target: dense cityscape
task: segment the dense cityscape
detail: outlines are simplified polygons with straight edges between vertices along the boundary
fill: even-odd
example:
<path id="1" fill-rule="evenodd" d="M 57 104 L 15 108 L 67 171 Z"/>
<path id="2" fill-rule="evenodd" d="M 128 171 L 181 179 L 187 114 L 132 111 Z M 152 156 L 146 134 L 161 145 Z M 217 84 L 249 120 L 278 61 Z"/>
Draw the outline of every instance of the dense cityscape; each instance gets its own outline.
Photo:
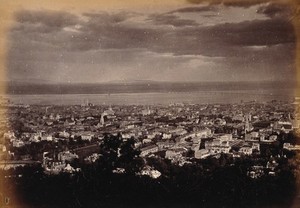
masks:
<path id="1" fill-rule="evenodd" d="M 76 0 L 58 1 L 15 0 L 11 1 L 0 1 L 0 52 L 0 208 L 145 208 L 296 208 L 300 207 L 300 97 L 299 86 L 299 0 L 210 0 L 186 0 L 148 1 L 144 0 L 80 1 Z"/>
<path id="2" fill-rule="evenodd" d="M 242 206 L 290 202 L 296 191 L 296 180 L 299 176 L 297 152 L 300 148 L 296 141 L 300 115 L 296 100 L 293 104 L 274 100 L 266 103 L 250 102 L 242 102 L 235 104 L 179 104 L 142 106 L 136 105 L 94 105 L 87 101 L 81 105 L 19 105 L 8 102 L 2 105 L 1 112 L 1 149 L 1 185 L 7 187 L 2 204 L 19 203 L 39 206 L 47 198 L 47 204 L 55 204 L 73 207 L 111 205 L 111 198 L 116 203 L 139 205 L 145 200 L 151 204 L 174 202 L 202 204 L 204 206 Z M 277 200 L 266 198 L 269 194 L 281 196 Z M 13 197 L 15 188 L 19 199 Z M 132 190 L 127 190 L 127 186 L 133 186 Z"/>

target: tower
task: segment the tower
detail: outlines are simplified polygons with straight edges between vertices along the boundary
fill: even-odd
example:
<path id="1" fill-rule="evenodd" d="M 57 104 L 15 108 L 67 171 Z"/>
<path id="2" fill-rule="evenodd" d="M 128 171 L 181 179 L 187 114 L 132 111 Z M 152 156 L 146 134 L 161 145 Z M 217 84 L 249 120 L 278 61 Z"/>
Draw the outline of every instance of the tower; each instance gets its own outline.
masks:
<path id="1" fill-rule="evenodd" d="M 101 116 L 100 120 L 100 124 L 103 125 L 105 124 L 105 121 L 104 116 L 106 116 L 106 113 L 102 113 Z"/>
<path id="2" fill-rule="evenodd" d="M 250 131 L 249 117 L 249 115 L 246 115 L 245 118 L 245 134 Z"/>

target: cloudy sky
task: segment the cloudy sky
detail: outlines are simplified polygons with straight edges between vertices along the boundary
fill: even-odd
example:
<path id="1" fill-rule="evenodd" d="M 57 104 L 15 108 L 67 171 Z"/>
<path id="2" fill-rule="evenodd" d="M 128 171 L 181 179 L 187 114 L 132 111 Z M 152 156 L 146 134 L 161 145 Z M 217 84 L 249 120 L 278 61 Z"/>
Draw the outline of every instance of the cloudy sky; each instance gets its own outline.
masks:
<path id="1" fill-rule="evenodd" d="M 77 82 L 98 83 L 125 80 L 184 81 L 182 82 L 215 81 L 238 81 L 293 80 L 295 76 L 295 38 L 293 26 L 291 22 L 291 12 L 289 7 L 268 2 L 255 4 L 206 4 L 198 3 L 194 0 L 170 7 L 162 7 L 158 9 L 141 9 L 89 10 L 80 13 L 63 10 L 33 9 L 22 9 L 15 13 L 14 25 L 11 29 L 9 35 L 8 68 L 8 80 L 44 80 L 48 82 Z"/>

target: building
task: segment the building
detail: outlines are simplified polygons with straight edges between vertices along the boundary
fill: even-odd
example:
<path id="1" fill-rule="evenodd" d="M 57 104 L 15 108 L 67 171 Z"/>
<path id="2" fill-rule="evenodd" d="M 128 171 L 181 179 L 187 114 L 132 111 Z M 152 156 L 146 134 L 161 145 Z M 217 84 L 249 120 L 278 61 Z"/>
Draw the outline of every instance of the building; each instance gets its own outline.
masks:
<path id="1" fill-rule="evenodd" d="M 155 143 L 158 145 L 159 150 L 167 149 L 172 147 L 176 144 L 175 143 L 174 141 L 166 140 L 168 141 L 163 141 Z"/>
<path id="2" fill-rule="evenodd" d="M 145 156 L 151 153 L 159 152 L 157 151 L 159 150 L 157 145 L 149 145 L 151 146 L 147 146 L 140 149 L 141 151 L 140 156 L 144 157 Z"/>
<path id="3" fill-rule="evenodd" d="M 194 156 L 196 159 L 203 159 L 211 155 L 209 151 L 210 150 L 204 149 L 199 149 L 195 151 Z"/>
<path id="4" fill-rule="evenodd" d="M 227 141 L 219 139 L 213 139 L 215 140 L 205 142 L 205 149 L 212 153 L 229 153 L 230 149 L 231 151 L 231 146 L 229 145 L 229 141 Z"/>
<path id="5" fill-rule="evenodd" d="M 154 179 L 155 179 L 161 176 L 161 174 L 158 170 L 154 170 L 153 168 L 149 166 L 145 166 L 141 171 L 139 174 L 140 175 L 146 175 Z"/>
<path id="6" fill-rule="evenodd" d="M 247 155 L 251 155 L 253 152 L 253 150 L 251 146 L 244 146 L 240 148 L 239 151 L 241 153 Z"/>
<path id="7" fill-rule="evenodd" d="M 71 161 L 79 157 L 78 156 L 78 155 L 74 153 L 72 153 L 69 151 L 66 151 L 58 153 L 58 160 L 63 161 Z"/>
<path id="8" fill-rule="evenodd" d="M 176 159 L 182 157 L 183 153 L 187 151 L 187 149 L 183 148 L 173 148 L 175 149 L 170 149 L 166 151 L 165 158 L 169 159 L 173 160 L 171 159 Z"/>
<path id="9" fill-rule="evenodd" d="M 245 134 L 245 141 L 249 141 L 256 142 L 260 141 L 260 136 L 258 132 L 250 132 L 252 133 Z"/>
<path id="10" fill-rule="evenodd" d="M 13 143 L 13 147 L 17 147 L 18 148 L 24 146 L 25 144 L 23 141 L 19 140 L 14 140 Z"/>
<path id="11" fill-rule="evenodd" d="M 91 132 L 85 131 L 87 132 L 82 132 L 81 135 L 80 134 L 82 140 L 86 140 L 91 141 L 94 136 L 95 135 Z"/>
<path id="12" fill-rule="evenodd" d="M 291 151 L 300 151 L 300 145 L 292 145 L 289 143 L 284 143 L 283 145 L 283 149 L 285 149 Z"/>
<path id="13" fill-rule="evenodd" d="M 293 126 L 291 122 L 287 122 L 279 121 L 277 122 L 275 122 L 273 128 L 273 129 L 278 131 L 282 131 L 286 133 L 288 133 L 292 131 L 293 130 Z"/>

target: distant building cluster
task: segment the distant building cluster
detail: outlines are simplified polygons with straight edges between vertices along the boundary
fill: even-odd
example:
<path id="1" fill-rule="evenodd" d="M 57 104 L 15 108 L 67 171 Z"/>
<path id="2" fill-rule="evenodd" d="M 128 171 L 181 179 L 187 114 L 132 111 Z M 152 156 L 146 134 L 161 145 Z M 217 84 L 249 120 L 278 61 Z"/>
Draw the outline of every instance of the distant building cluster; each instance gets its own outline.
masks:
<path id="1" fill-rule="evenodd" d="M 1 119 L 0 123 L 3 140 L 0 146 L 0 159 L 7 162 L 0 164 L 0 169 L 11 163 L 10 168 L 26 162 L 39 162 L 47 173 L 56 174 L 63 172 L 73 173 L 81 170 L 71 166 L 72 161 L 81 160 L 91 164 L 101 157 L 99 153 L 100 145 L 106 133 L 122 136 L 123 140 L 133 138 L 135 142 L 134 147 L 139 150 L 141 158 L 158 157 L 169 160 L 173 163 L 181 166 L 199 160 L 215 157 L 225 154 L 233 158 L 250 157 L 264 155 L 275 148 L 290 151 L 299 151 L 300 147 L 282 139 L 283 134 L 288 135 L 299 130 L 300 111 L 294 104 L 275 101 L 265 103 L 252 102 L 235 104 L 174 104 L 166 106 L 156 106 L 152 105 L 146 106 L 133 105 L 121 106 L 99 106 L 88 103 L 83 105 L 61 106 L 49 105 L 45 106 L 41 105 L 24 106 L 20 105 L 12 105 L 0 108 Z M 274 157 L 266 164 L 253 165 L 249 170 L 249 177 L 257 178 L 264 174 L 276 174 L 276 157 Z M 147 174 L 154 178 L 159 177 L 159 173 L 150 166 L 146 166 L 139 174 L 143 175 Z M 123 170 L 119 169 L 115 173 L 122 173 Z M 33 152 L 38 148 L 44 151 Z M 277 157 L 284 157 L 283 153 Z"/>

